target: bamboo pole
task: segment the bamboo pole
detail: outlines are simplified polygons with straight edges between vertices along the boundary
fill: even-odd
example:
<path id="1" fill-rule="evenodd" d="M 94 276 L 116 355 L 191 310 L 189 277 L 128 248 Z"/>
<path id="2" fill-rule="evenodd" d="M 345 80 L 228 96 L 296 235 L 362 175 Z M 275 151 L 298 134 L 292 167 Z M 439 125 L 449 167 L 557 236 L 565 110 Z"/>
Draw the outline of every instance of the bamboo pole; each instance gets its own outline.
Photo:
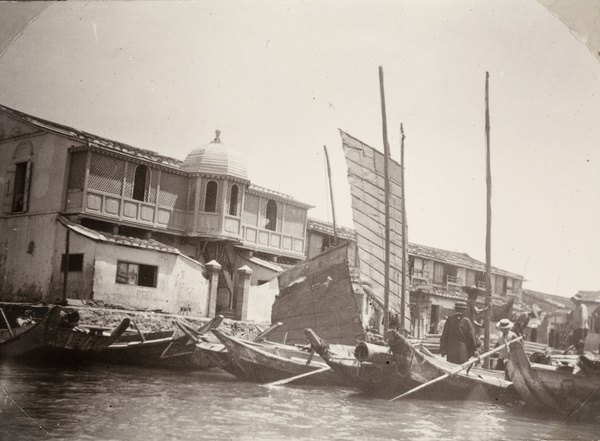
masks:
<path id="1" fill-rule="evenodd" d="M 328 176 L 331 202 L 332 206 L 333 228 L 334 232 L 334 246 L 338 245 L 338 237 L 337 232 L 336 219 L 334 199 L 332 184 L 332 177 L 329 158 L 328 151 L 326 145 L 323 145 L 324 149 L 327 167 Z"/>
<path id="2" fill-rule="evenodd" d="M 317 374 L 330 370 L 332 369 L 328 366 L 322 368 L 298 375 L 288 378 L 280 380 L 265 384 L 265 386 L 274 386 L 283 385 L 289 383 L 298 379 Z"/>
<path id="3" fill-rule="evenodd" d="M 63 293 L 62 300 L 65 301 L 67 297 L 68 271 L 69 273 L 69 258 L 70 236 L 70 230 L 68 226 L 66 226 L 65 254 L 64 263 L 64 270 L 63 289 Z"/>
<path id="4" fill-rule="evenodd" d="M 385 207 L 385 258 L 384 281 L 384 333 L 389 329 L 389 299 L 390 283 L 389 278 L 390 274 L 390 235 L 389 202 L 390 198 L 389 179 L 389 146 L 387 132 L 387 125 L 385 99 L 384 87 L 383 70 L 382 66 L 379 66 L 380 94 L 381 99 L 382 121 L 382 125 L 384 152 L 384 187 Z"/>
<path id="5" fill-rule="evenodd" d="M 499 346 L 492 350 L 480 355 L 479 357 L 474 357 L 462 364 L 440 376 L 434 379 L 420 385 L 400 395 L 389 400 L 390 401 L 394 401 L 405 396 L 417 391 L 457 373 L 466 368 L 470 368 L 473 364 L 484 358 L 489 362 L 489 357 L 494 354 L 504 349 L 509 350 L 509 344 L 523 339 L 522 335 L 506 343 Z"/>
<path id="6" fill-rule="evenodd" d="M 484 351 L 489 351 L 490 343 L 490 330 L 492 297 L 491 264 L 491 227 L 492 213 L 491 204 L 492 186 L 491 173 L 490 126 L 489 103 L 489 72 L 486 72 L 485 95 L 485 121 L 486 143 L 486 186 L 487 190 L 486 205 L 486 289 L 486 297 L 485 302 L 486 308 L 484 322 Z M 489 359 L 485 359 L 484 367 L 489 369 Z"/>
<path id="7" fill-rule="evenodd" d="M 7 326 L 8 334 L 9 332 L 10 337 L 14 337 L 14 334 L 9 322 L 2 308 L 0 308 L 0 312 Z"/>
<path id="8" fill-rule="evenodd" d="M 407 252 L 406 246 L 407 242 L 406 208 L 405 201 L 405 186 L 404 163 L 404 141 L 405 137 L 404 133 L 403 124 L 400 124 L 401 146 L 401 186 L 402 230 L 402 279 L 401 288 L 402 292 L 401 299 L 401 319 L 400 321 L 404 335 L 407 334 L 405 323 L 406 317 L 406 312 L 405 308 L 407 291 L 406 292 L 407 273 L 406 275 Z"/>

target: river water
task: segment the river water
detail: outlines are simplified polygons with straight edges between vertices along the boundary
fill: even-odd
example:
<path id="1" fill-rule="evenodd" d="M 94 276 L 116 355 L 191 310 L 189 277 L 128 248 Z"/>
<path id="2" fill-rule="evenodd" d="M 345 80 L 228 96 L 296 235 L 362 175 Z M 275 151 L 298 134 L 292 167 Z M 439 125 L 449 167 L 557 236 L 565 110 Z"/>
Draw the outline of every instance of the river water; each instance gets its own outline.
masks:
<path id="1" fill-rule="evenodd" d="M 600 440 L 600 420 L 568 419 L 528 410 L 520 402 L 509 406 L 492 403 L 403 399 L 392 402 L 367 396 L 351 389 L 298 386 L 281 386 L 271 387 L 238 381 L 235 377 L 219 372 L 186 372 L 146 369 L 124 366 L 85 365 L 81 366 L 36 366 L 0 363 L 0 440 L 112 440 L 135 441 L 176 440 L 433 440 Z"/>

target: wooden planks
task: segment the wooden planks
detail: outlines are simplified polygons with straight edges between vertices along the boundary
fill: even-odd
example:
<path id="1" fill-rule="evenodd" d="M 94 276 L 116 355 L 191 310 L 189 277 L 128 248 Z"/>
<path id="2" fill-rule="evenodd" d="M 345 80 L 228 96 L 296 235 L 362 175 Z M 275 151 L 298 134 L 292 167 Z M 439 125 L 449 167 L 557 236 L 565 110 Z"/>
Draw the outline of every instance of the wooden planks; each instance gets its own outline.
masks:
<path id="1" fill-rule="evenodd" d="M 340 131 L 348 167 L 348 175 L 351 191 L 354 222 L 358 237 L 360 268 L 361 273 L 377 285 L 376 293 L 383 300 L 385 281 L 385 224 L 384 157 L 381 153 L 344 132 Z M 390 285 L 389 307 L 397 313 L 401 312 L 402 260 L 403 256 L 402 243 L 402 205 L 401 166 L 390 158 L 388 162 L 389 166 L 390 192 Z M 409 299 L 405 298 L 405 313 L 409 314 Z"/>

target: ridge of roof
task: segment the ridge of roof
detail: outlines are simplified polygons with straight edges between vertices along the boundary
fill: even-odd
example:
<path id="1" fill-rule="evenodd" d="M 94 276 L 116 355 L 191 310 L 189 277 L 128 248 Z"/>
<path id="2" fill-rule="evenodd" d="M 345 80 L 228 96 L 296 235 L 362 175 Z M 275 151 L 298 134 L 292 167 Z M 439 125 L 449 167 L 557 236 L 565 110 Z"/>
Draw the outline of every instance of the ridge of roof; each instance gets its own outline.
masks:
<path id="1" fill-rule="evenodd" d="M 39 127 L 45 130 L 68 136 L 79 140 L 88 144 L 95 144 L 96 146 L 109 149 L 141 158 L 164 165 L 173 167 L 180 168 L 183 161 L 162 155 L 157 152 L 133 146 L 96 135 L 61 124 L 43 119 L 0 104 L 0 110 L 22 121 Z"/>

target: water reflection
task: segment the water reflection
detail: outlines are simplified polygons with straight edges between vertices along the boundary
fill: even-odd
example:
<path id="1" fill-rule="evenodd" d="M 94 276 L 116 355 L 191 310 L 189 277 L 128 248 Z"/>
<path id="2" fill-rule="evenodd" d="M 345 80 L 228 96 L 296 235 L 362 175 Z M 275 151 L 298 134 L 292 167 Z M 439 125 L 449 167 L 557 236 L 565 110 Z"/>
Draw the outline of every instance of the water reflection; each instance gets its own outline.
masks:
<path id="1" fill-rule="evenodd" d="M 350 389 L 282 386 L 270 387 L 241 382 L 225 373 L 175 372 L 118 366 L 89 365 L 65 367 L 37 367 L 2 364 L 0 368 L 0 383 L 22 410 L 2 392 L 0 436 L 2 440 L 30 440 L 35 439 L 152 441 L 157 440 L 278 440 L 285 439 L 308 440 L 352 439 L 437 440 L 485 440 L 598 439 L 598 421 L 563 421 L 558 417 L 532 412 L 522 406 L 458 401 L 437 401 L 410 399 L 391 402 L 366 396 Z"/>

